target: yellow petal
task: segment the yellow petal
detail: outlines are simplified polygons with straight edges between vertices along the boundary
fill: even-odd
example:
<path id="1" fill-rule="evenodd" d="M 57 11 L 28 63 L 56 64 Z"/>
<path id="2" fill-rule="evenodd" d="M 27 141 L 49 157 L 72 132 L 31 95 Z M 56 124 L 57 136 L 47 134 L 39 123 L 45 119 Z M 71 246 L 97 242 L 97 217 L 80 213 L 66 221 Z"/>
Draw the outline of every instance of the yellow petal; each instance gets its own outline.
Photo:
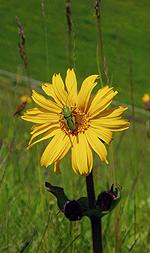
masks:
<path id="1" fill-rule="evenodd" d="M 60 128 L 60 125 L 58 124 L 53 124 L 46 126 L 43 123 L 43 127 L 39 128 L 38 127 L 37 131 L 35 127 L 34 130 L 30 133 L 32 133 L 32 136 L 29 142 L 29 146 L 31 147 L 31 142 L 33 141 L 33 139 L 42 134 L 46 132 L 47 132 L 42 138 L 37 141 L 36 142 L 36 143 L 39 142 L 39 141 L 47 139 L 53 136 L 53 134 L 54 136 L 56 132 L 53 130 L 56 130 Z M 32 143 L 32 147 L 35 143 L 34 141 L 34 143 Z"/>
<path id="2" fill-rule="evenodd" d="M 57 75 L 53 75 L 52 80 L 54 92 L 58 99 L 61 104 L 64 105 L 66 104 L 68 95 L 66 91 L 65 90 L 63 81 L 60 74 L 55 74 Z"/>
<path id="3" fill-rule="evenodd" d="M 27 121 L 39 124 L 49 123 L 50 124 L 57 122 L 59 122 L 59 117 L 49 116 L 51 115 L 46 116 L 48 115 L 44 115 L 38 116 L 39 115 L 35 116 L 29 116 L 26 114 L 24 114 L 21 118 Z"/>
<path id="4" fill-rule="evenodd" d="M 94 151 L 98 154 L 101 160 L 106 162 L 106 164 L 108 164 L 107 157 L 106 159 L 107 155 L 107 151 L 104 144 L 98 139 L 100 138 L 97 138 L 96 134 L 93 132 L 91 128 L 89 128 L 85 133 L 86 136 L 89 143 L 89 144 Z"/>
<path id="5" fill-rule="evenodd" d="M 59 114 L 54 113 L 50 113 L 49 111 L 40 110 L 40 109 L 35 108 L 33 109 L 27 110 L 21 118 L 27 121 L 28 121 L 39 124 L 49 123 L 50 124 L 59 122 Z"/>
<path id="6" fill-rule="evenodd" d="M 112 119 L 106 118 L 107 119 L 100 118 L 102 119 L 95 120 L 94 124 L 97 125 L 99 125 L 112 131 L 121 131 L 129 128 L 130 124 L 128 121 L 129 120 L 121 119 L 116 119 L 118 118 L 114 119 L 116 118 Z"/>
<path id="7" fill-rule="evenodd" d="M 49 96 L 54 99 L 54 101 L 60 105 L 62 104 L 59 104 L 59 101 L 54 91 L 53 86 L 52 84 L 48 83 L 44 83 L 42 86 L 43 91 Z"/>
<path id="8" fill-rule="evenodd" d="M 46 132 L 48 126 L 49 128 L 50 124 L 49 123 L 45 123 L 43 124 L 36 124 L 32 126 L 30 134 L 35 134 L 33 133 L 39 132 L 39 134 L 43 133 L 44 129 Z"/>
<path id="9" fill-rule="evenodd" d="M 42 108 L 31 108 L 33 109 L 28 109 L 25 114 L 32 115 L 43 114 L 44 112 L 47 113 L 51 113 L 47 110 Z"/>
<path id="10" fill-rule="evenodd" d="M 129 107 L 124 106 L 120 106 L 116 108 L 114 108 L 107 110 L 104 111 L 99 114 L 99 117 L 108 118 L 106 117 L 111 118 L 116 118 L 117 116 L 117 118 L 121 116 L 128 108 Z"/>
<path id="11" fill-rule="evenodd" d="M 68 93 L 67 104 L 68 105 L 75 105 L 77 100 L 77 82 L 75 73 L 73 69 L 68 69 L 67 72 L 66 79 L 65 81 Z"/>
<path id="12" fill-rule="evenodd" d="M 47 167 L 53 163 L 59 160 L 59 157 L 63 158 L 62 157 L 62 153 L 64 157 L 69 150 L 71 146 L 71 142 L 70 142 L 69 138 L 63 131 L 59 130 L 59 132 L 53 138 L 47 146 L 42 155 L 41 160 L 41 165 L 43 165 Z"/>
<path id="13" fill-rule="evenodd" d="M 129 124 L 128 120 L 124 119 L 121 118 L 121 114 L 126 110 L 127 110 L 127 107 L 119 106 L 119 107 L 114 109 L 102 112 L 101 117 L 97 119 L 94 119 L 90 121 L 91 126 L 93 126 L 93 125 L 98 128 L 98 127 L 102 127 L 111 131 L 121 131 L 129 128 L 130 122 Z"/>
<path id="14" fill-rule="evenodd" d="M 42 86 L 43 91 L 49 96 L 55 99 L 54 96 L 55 96 L 52 84 L 50 83 L 43 83 Z"/>
<path id="15" fill-rule="evenodd" d="M 61 109 L 63 107 L 61 102 L 59 100 L 57 96 L 54 91 L 54 88 L 52 84 L 44 83 L 42 86 L 43 91 L 55 101 L 57 105 L 59 105 Z"/>
<path id="16" fill-rule="evenodd" d="M 56 128 L 57 127 L 53 127 L 48 131 L 47 132 L 44 136 L 37 140 L 32 143 L 31 143 L 33 139 L 34 138 L 37 136 L 33 135 L 30 140 L 28 146 L 28 150 L 30 148 L 37 143 L 38 143 L 45 140 L 50 138 L 59 133 L 60 129 Z"/>
<path id="17" fill-rule="evenodd" d="M 94 123 L 94 119 L 90 124 L 90 126 L 97 137 L 104 141 L 107 145 L 108 144 L 111 142 L 112 138 L 112 133 L 109 129 L 99 126 L 101 125 L 95 124 Z"/>
<path id="18" fill-rule="evenodd" d="M 77 173 L 81 175 L 86 175 L 90 174 L 91 170 L 92 170 L 93 162 L 93 158 L 92 151 L 87 141 L 86 137 L 84 133 L 80 133 L 77 138 L 73 141 L 72 154 L 72 164 L 73 170 Z"/>
<path id="19" fill-rule="evenodd" d="M 55 103 L 52 101 L 47 99 L 42 95 L 38 93 L 34 90 L 31 92 L 33 92 L 32 94 L 32 98 L 35 102 L 36 103 L 43 108 L 49 111 L 50 112 L 59 113 L 61 112 L 61 108 Z"/>
<path id="20" fill-rule="evenodd" d="M 98 77 L 98 75 L 92 75 L 88 77 L 83 81 L 83 82 L 77 98 L 78 102 L 77 101 L 78 105 L 78 108 L 85 112 L 87 108 L 90 96 L 92 90 L 96 85 L 97 83 L 95 81 Z"/>
<path id="21" fill-rule="evenodd" d="M 89 108 L 88 112 L 87 112 L 90 116 L 90 118 L 94 118 L 95 117 L 107 108 L 111 103 L 114 96 L 118 93 L 117 91 L 113 91 L 113 88 L 110 88 L 107 86 L 99 90 L 95 96 L 94 97 Z"/>

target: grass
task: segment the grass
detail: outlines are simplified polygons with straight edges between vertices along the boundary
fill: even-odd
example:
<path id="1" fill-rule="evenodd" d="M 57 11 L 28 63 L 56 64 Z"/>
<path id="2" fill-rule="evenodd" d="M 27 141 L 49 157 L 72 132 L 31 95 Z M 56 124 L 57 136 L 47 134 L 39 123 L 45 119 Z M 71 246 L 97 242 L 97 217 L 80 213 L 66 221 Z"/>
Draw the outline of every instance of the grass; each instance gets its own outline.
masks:
<path id="1" fill-rule="evenodd" d="M 45 1 L 46 17 L 42 18 L 40 2 L 34 0 L 30 1 L 22 1 L 21 5 L 17 0 L 13 0 L 13 5 L 8 5 L 7 1 L 2 1 L 1 6 L 1 18 L 2 22 L 1 26 L 0 53 L 1 55 L 0 68 L 16 73 L 21 62 L 18 52 L 18 38 L 17 29 L 14 16 L 18 15 L 24 27 L 26 38 L 26 49 L 29 61 L 29 66 L 30 74 L 33 78 L 41 80 L 49 80 L 53 72 L 58 72 L 65 73 L 67 65 L 67 32 L 65 12 L 64 1 L 59 1 L 51 3 Z M 129 100 L 126 94 L 129 89 L 129 59 L 132 58 L 133 64 L 133 77 L 135 88 L 135 92 L 136 104 L 141 105 L 141 97 L 145 91 L 149 92 L 149 77 L 150 62 L 148 53 L 150 49 L 149 21 L 150 23 L 149 12 L 150 4 L 148 0 L 138 2 L 134 0 L 130 1 L 116 0 L 107 0 L 102 2 L 103 41 L 104 41 L 105 53 L 109 69 L 109 75 L 112 79 L 113 85 L 121 91 L 119 99 L 125 102 Z M 86 5 L 84 1 L 72 3 L 72 11 L 75 35 L 75 65 L 80 81 L 88 74 L 97 72 L 96 53 L 96 28 L 93 4 L 93 1 L 88 1 Z M 48 50 L 46 50 L 45 39 L 45 24 L 47 28 L 47 40 Z M 48 66 L 47 63 L 47 56 L 48 58 Z"/>
<path id="2" fill-rule="evenodd" d="M 0 169 L 0 189 L 1 193 L 0 206 L 0 221 L 1 227 L 0 248 L 0 252 L 21 252 L 21 249 L 25 248 L 24 252 L 69 252 L 78 253 L 80 248 L 84 252 L 91 252 L 90 236 L 90 224 L 85 217 L 81 222 L 69 223 L 58 210 L 54 197 L 47 192 L 44 186 L 44 181 L 49 181 L 53 184 L 64 187 L 65 191 L 68 195 L 70 199 L 78 198 L 86 195 L 85 186 L 85 178 L 75 175 L 69 165 L 69 161 L 65 158 L 62 164 L 62 173 L 59 175 L 54 175 L 52 167 L 45 169 L 40 167 L 39 162 L 42 151 L 46 143 L 35 146 L 29 151 L 25 149 L 29 138 L 29 130 L 30 124 L 24 122 L 19 118 L 12 117 L 18 98 L 9 89 L 5 89 L 5 98 L 2 96 L 0 107 L 4 109 L 0 112 L 1 123 L 0 127 L 3 134 L 1 137 Z M 122 200 L 117 210 L 112 214 L 103 218 L 103 233 L 104 238 L 105 252 L 116 252 L 114 247 L 117 247 L 119 252 L 147 253 L 150 246 L 149 241 L 149 196 L 148 192 L 149 182 L 149 166 L 150 160 L 149 155 L 149 140 L 146 135 L 145 122 L 146 118 L 136 115 L 141 119 L 135 123 L 135 129 L 133 132 L 133 126 L 123 134 L 116 134 L 112 143 L 109 148 L 109 159 L 110 163 L 108 167 L 101 163 L 95 156 L 94 173 L 97 194 L 101 191 L 106 189 L 113 183 L 113 171 L 115 170 L 117 181 L 123 187 Z M 5 87 L 10 87 L 10 81 L 2 79 L 3 85 L 5 82 Z M 4 103 L 7 99 L 8 104 Z"/>
<path id="3" fill-rule="evenodd" d="M 22 121 L 19 117 L 12 116 L 19 101 L 19 95 L 29 92 L 23 82 L 16 81 L 0 76 L 0 85 L 1 89 L 0 98 L 0 189 L 1 196 L 0 201 L 0 252 L 13 253 L 17 252 L 44 253 L 73 253 L 84 252 L 91 252 L 91 238 L 90 225 L 86 218 L 78 222 L 70 223 L 59 211 L 54 198 L 44 187 L 44 181 L 50 181 L 52 184 L 62 186 L 70 199 L 78 198 L 86 195 L 85 186 L 85 178 L 75 175 L 70 167 L 69 160 L 64 158 L 60 175 L 54 175 L 52 166 L 46 170 L 39 165 L 40 157 L 46 143 L 37 145 L 30 150 L 25 150 L 29 139 L 29 129 L 31 125 Z M 94 162 L 94 175 L 97 193 L 108 188 L 114 180 L 114 171 L 118 183 L 123 186 L 121 203 L 113 213 L 103 218 L 103 233 L 105 249 L 105 253 L 148 253 L 150 249 L 150 241 L 149 210 L 150 206 L 149 191 L 149 180 L 150 148 L 145 126 L 146 116 L 137 115 L 137 119 L 126 133 L 118 133 L 114 135 L 114 139 L 109 148 L 109 166 L 103 165 L 95 155 Z M 42 20 L 40 2 L 34 0 L 20 2 L 13 0 L 13 6 L 2 0 L 1 5 L 2 35 L 0 41 L 0 51 L 1 55 L 0 68 L 19 74 L 22 67 L 17 47 L 18 39 L 15 16 L 19 16 L 26 32 L 27 44 L 26 48 L 29 60 L 29 69 L 31 77 L 41 80 L 48 80 L 53 72 L 62 72 L 64 75 L 67 67 L 67 36 L 63 1 L 58 1 L 50 4 L 46 1 L 46 20 Z M 148 11 L 149 1 L 133 1 L 110 0 L 102 2 L 103 31 L 105 52 L 109 68 L 109 74 L 115 87 L 121 91 L 118 100 L 125 102 L 131 101 L 129 85 L 129 60 L 131 56 L 133 63 L 133 76 L 135 101 L 137 105 L 141 105 L 141 97 L 145 91 L 149 91 L 149 80 L 148 73 L 150 65 L 150 61 L 148 56 L 150 36 L 148 32 L 149 15 Z M 73 17 L 75 33 L 75 46 L 76 58 L 75 65 L 80 82 L 86 75 L 97 72 L 96 55 L 96 32 L 93 5 L 92 1 L 85 2 L 81 0 L 79 3 L 73 2 Z M 46 52 L 44 26 L 44 22 L 46 22 L 48 33 L 48 52 Z"/>

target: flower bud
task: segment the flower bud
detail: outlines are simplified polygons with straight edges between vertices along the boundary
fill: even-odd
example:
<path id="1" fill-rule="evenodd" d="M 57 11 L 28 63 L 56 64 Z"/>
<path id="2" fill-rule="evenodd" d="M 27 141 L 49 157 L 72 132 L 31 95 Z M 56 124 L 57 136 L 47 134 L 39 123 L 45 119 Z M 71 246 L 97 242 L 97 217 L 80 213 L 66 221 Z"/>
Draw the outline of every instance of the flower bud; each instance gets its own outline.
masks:
<path id="1" fill-rule="evenodd" d="M 67 218 L 71 221 L 80 220 L 82 217 L 82 210 L 80 204 L 79 205 L 78 201 L 74 200 L 70 201 L 67 201 L 64 206 L 64 213 Z"/>
<path id="2" fill-rule="evenodd" d="M 104 191 L 105 192 L 101 192 L 98 197 L 96 204 L 98 207 L 99 205 L 100 210 L 103 211 L 108 211 L 110 208 L 114 198 L 113 195 L 108 192 Z"/>
<path id="3" fill-rule="evenodd" d="M 100 209 L 102 211 L 109 211 L 111 208 L 114 201 L 115 200 L 120 196 L 118 196 L 119 194 L 119 187 L 117 188 L 116 186 L 114 190 L 114 185 L 112 185 L 110 190 L 108 191 L 104 191 L 99 194 L 97 199 L 96 204 Z"/>

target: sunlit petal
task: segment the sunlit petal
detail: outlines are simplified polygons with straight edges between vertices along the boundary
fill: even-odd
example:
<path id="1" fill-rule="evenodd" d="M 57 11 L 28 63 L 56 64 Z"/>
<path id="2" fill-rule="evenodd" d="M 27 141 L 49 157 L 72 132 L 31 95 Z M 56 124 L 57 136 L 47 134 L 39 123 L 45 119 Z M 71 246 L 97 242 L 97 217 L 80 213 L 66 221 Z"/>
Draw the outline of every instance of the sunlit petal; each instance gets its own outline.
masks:
<path id="1" fill-rule="evenodd" d="M 99 138 L 98 139 L 93 130 L 89 128 L 85 133 L 85 134 L 90 145 L 93 150 L 99 155 L 100 159 L 108 164 L 107 157 L 107 151 L 104 144 L 103 144 Z"/>
<path id="2" fill-rule="evenodd" d="M 82 175 L 87 175 L 91 172 L 93 164 L 93 158 L 92 151 L 87 141 L 85 134 L 82 133 L 78 135 L 78 139 L 75 140 L 77 141 L 74 141 L 72 149 L 72 164 L 73 170 L 77 173 L 81 174 Z"/>
<path id="3" fill-rule="evenodd" d="M 92 129 L 92 130 L 98 138 L 99 138 L 104 142 L 107 144 L 109 144 L 111 142 L 112 138 L 112 132 L 108 129 L 100 126 L 100 124 L 94 124 L 94 119 L 92 123 L 90 123 L 90 129 Z"/>
<path id="4" fill-rule="evenodd" d="M 33 144 L 32 142 L 34 138 L 35 138 L 40 135 L 46 132 L 48 132 L 39 140 L 37 140 L 36 143 L 42 140 L 44 140 L 53 136 L 55 135 L 57 129 L 58 130 L 60 126 L 59 124 L 52 124 L 50 125 L 45 126 L 47 125 L 42 126 L 44 125 L 41 126 L 43 127 L 36 129 L 35 127 L 34 130 L 30 133 L 32 133 L 32 136 L 29 142 L 29 146 L 31 146 L 31 142 L 33 147 L 34 143 L 35 145 L 35 141 Z M 44 139 L 43 138 L 44 136 Z"/>
<path id="5" fill-rule="evenodd" d="M 65 83 L 66 81 L 67 92 L 68 90 L 68 95 L 67 104 L 70 105 L 75 105 L 77 102 L 77 82 L 75 73 L 73 69 L 68 69 L 67 72 L 66 79 Z"/>
<path id="6" fill-rule="evenodd" d="M 22 120 L 23 119 L 27 121 L 39 124 L 49 123 L 50 124 L 55 123 L 59 121 L 59 115 L 54 114 L 50 114 L 44 113 L 40 115 L 39 114 L 35 115 L 28 114 L 27 112 L 22 116 Z"/>
<path id="7" fill-rule="evenodd" d="M 47 99 L 42 95 L 33 90 L 32 93 L 32 98 L 35 102 L 36 103 L 40 106 L 47 110 L 51 112 L 60 113 L 61 109 L 60 108 L 57 104 L 52 101 Z"/>
<path id="8" fill-rule="evenodd" d="M 54 91 L 58 99 L 62 105 L 65 105 L 66 104 L 68 95 L 66 91 L 65 90 L 63 81 L 60 74 L 55 74 L 54 76 L 53 74 L 52 82 Z"/>
<path id="9" fill-rule="evenodd" d="M 63 153 L 64 157 L 69 150 L 71 146 L 71 144 L 69 138 L 65 133 L 60 130 L 59 131 L 53 138 L 47 146 L 43 153 L 42 157 L 41 158 L 41 165 L 43 165 L 47 167 L 58 160 L 60 156 L 62 156 Z"/>
<path id="10" fill-rule="evenodd" d="M 78 101 L 77 105 L 78 103 L 78 108 L 79 108 L 85 112 L 87 108 L 91 92 L 96 85 L 97 83 L 95 82 L 98 77 L 98 75 L 92 75 L 88 77 L 83 81 L 83 82 L 80 90 L 78 96 L 77 101 Z"/>
<path id="11" fill-rule="evenodd" d="M 107 86 L 99 90 L 95 96 L 94 97 L 89 108 L 88 112 L 87 112 L 90 116 L 90 118 L 94 118 L 95 117 L 101 112 L 105 110 L 111 103 L 114 96 L 118 93 L 117 91 L 113 91 L 113 88 L 110 88 Z"/>
<path id="12" fill-rule="evenodd" d="M 33 142 L 32 141 L 34 137 L 35 139 L 35 136 L 32 136 L 29 142 L 28 148 L 30 148 L 37 143 L 38 143 L 45 140 L 49 139 L 54 136 L 58 133 L 59 133 L 60 129 L 59 129 L 55 127 L 52 128 L 48 131 L 47 131 L 45 135 L 39 139 Z"/>

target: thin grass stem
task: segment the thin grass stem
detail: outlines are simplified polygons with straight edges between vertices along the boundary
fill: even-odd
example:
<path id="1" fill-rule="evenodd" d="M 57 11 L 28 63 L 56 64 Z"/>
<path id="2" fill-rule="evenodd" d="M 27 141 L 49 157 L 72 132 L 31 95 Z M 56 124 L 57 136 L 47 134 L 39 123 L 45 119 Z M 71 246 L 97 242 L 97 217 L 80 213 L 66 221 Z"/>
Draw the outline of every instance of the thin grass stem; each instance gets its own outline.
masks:
<path id="1" fill-rule="evenodd" d="M 101 5 L 101 0 L 95 0 L 95 8 L 96 20 L 97 36 L 97 60 L 98 70 L 100 74 L 101 80 L 101 84 L 105 83 L 109 83 L 108 74 L 105 56 L 104 57 L 104 52 L 103 41 L 102 32 L 101 15 L 101 8 L 100 3 Z"/>
<path id="2" fill-rule="evenodd" d="M 75 42 L 74 37 L 73 24 L 71 12 L 71 0 L 66 0 L 66 4 L 65 6 L 66 12 L 67 28 L 67 35 L 68 39 L 67 37 L 68 42 L 67 44 L 68 58 L 68 62 L 69 68 L 73 68 L 74 67 L 75 57 L 74 48 L 75 50 Z"/>
<path id="3" fill-rule="evenodd" d="M 49 69 L 49 57 L 48 42 L 48 37 L 47 22 L 46 18 L 45 5 L 45 0 L 41 0 L 41 12 L 43 20 L 43 24 L 44 38 L 45 45 L 46 59 L 46 63 L 47 73 L 46 73 L 48 77 Z"/>
<path id="4" fill-rule="evenodd" d="M 18 48 L 19 54 L 21 58 L 28 80 L 29 88 L 31 88 L 30 78 L 29 61 L 26 49 L 26 37 L 25 33 L 24 28 L 18 16 L 16 16 L 16 23 L 18 30 L 19 41 L 18 42 Z"/>

